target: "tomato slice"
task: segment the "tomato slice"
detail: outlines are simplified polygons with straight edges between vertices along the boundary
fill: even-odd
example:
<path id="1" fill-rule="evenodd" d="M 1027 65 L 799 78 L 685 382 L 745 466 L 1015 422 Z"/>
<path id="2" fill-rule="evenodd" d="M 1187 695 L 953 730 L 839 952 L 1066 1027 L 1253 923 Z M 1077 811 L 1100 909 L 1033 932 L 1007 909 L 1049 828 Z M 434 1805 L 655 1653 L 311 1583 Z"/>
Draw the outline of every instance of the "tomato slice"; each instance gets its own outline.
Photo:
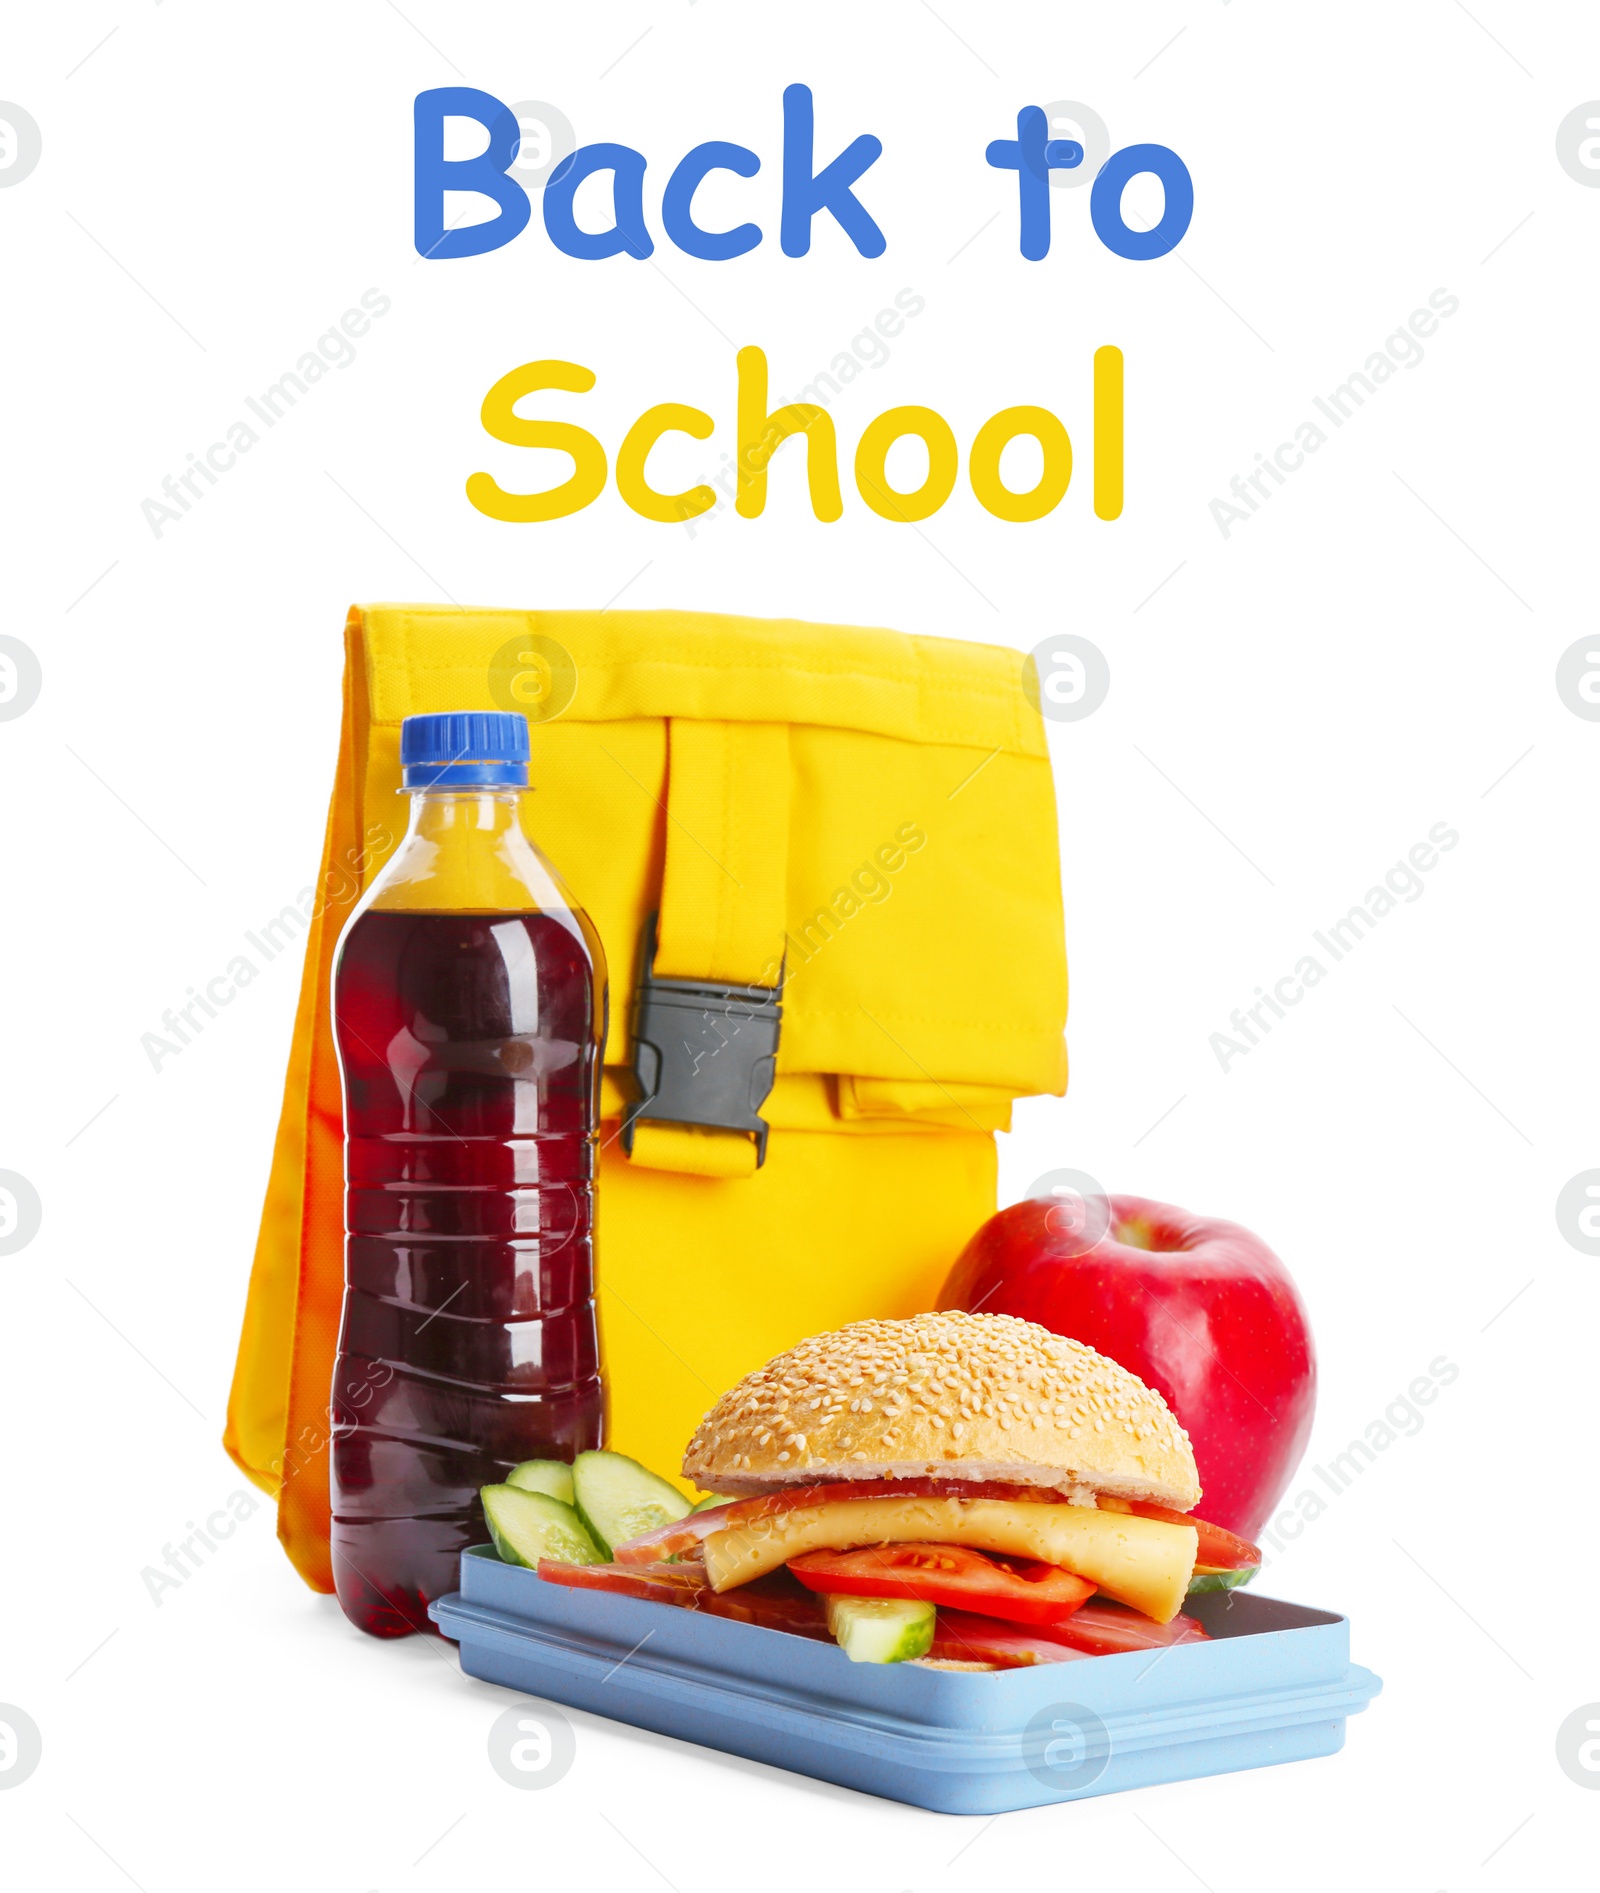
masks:
<path id="1" fill-rule="evenodd" d="M 1059 1663 L 1085 1659 L 1089 1653 L 1069 1647 L 1044 1632 L 1026 1630 L 988 1617 L 957 1610 L 939 1609 L 929 1656 L 944 1661 L 985 1662 L 1004 1669 L 1047 1663 Z"/>
<path id="2" fill-rule="evenodd" d="M 1177 1644 L 1208 1640 L 1208 1633 L 1196 1619 L 1180 1614 L 1163 1625 L 1125 1606 L 1101 1598 L 1082 1607 L 1069 1618 L 1041 1630 L 1041 1634 L 1088 1655 L 1116 1654 L 1131 1651 L 1162 1649 Z"/>
<path id="3" fill-rule="evenodd" d="M 735 1501 L 667 1523 L 615 1548 L 615 1561 L 624 1564 L 649 1563 L 677 1556 L 693 1548 L 714 1532 L 815 1504 L 847 1499 L 904 1496 L 960 1497 L 1011 1502 L 1066 1503 L 1062 1494 L 1046 1488 L 1006 1482 L 937 1478 L 857 1480 L 802 1487 Z"/>
<path id="4" fill-rule="evenodd" d="M 568 1587 L 600 1591 L 683 1608 L 831 1643 L 824 1607 L 814 1595 L 779 1571 L 723 1595 L 711 1590 L 702 1564 L 682 1563 L 574 1565 L 543 1559 L 538 1568 L 540 1579 Z"/>
<path id="5" fill-rule="evenodd" d="M 933 1544 L 895 1543 L 843 1551 L 813 1551 L 789 1562 L 788 1568 L 806 1587 L 819 1592 L 872 1597 L 905 1597 L 986 1615 L 1003 1621 L 1033 1625 L 1055 1624 L 1071 1615 L 1095 1592 L 1095 1584 L 1055 1565 L 1020 1559 L 1006 1559 L 965 1547 Z"/>
<path id="6" fill-rule="evenodd" d="M 1164 1626 L 1119 1605 L 1101 1602 L 1084 1605 L 1062 1624 L 1023 1631 L 976 1614 L 940 1609 L 930 1655 L 944 1660 L 989 1662 L 1000 1668 L 1076 1660 L 1101 1655 L 1167 1648 L 1174 1644 L 1206 1640 L 1206 1633 L 1196 1620 L 1180 1615 Z"/>
<path id="7" fill-rule="evenodd" d="M 706 1613 L 832 1644 L 834 1640 L 827 1623 L 824 1602 L 779 1570 L 724 1594 L 708 1590 L 697 1606 Z"/>
<path id="8" fill-rule="evenodd" d="M 660 1563 L 625 1566 L 614 1564 L 577 1565 L 542 1558 L 537 1568 L 540 1579 L 570 1588 L 593 1589 L 650 1601 L 695 1606 L 701 1593 L 710 1591 L 703 1565 Z"/>
<path id="9" fill-rule="evenodd" d="M 1132 1501 L 1127 1508 L 1135 1515 L 1171 1523 L 1192 1525 L 1198 1533 L 1196 1564 L 1214 1569 L 1237 1569 L 1260 1564 L 1262 1555 L 1259 1548 L 1222 1528 L 1190 1515 L 1142 1501 Z"/>

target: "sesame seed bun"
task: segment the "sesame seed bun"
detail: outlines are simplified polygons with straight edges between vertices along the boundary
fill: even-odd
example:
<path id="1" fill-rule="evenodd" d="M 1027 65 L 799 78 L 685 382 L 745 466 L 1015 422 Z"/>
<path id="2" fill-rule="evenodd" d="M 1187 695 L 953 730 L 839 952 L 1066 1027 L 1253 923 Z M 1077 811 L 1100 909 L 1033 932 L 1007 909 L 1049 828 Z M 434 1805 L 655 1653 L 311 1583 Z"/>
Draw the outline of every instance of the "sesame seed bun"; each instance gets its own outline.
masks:
<path id="1" fill-rule="evenodd" d="M 1189 1510 L 1201 1496 L 1191 1443 L 1160 1396 L 1123 1367 L 1076 1341 L 1008 1316 L 949 1311 L 896 1320 L 866 1321 L 807 1339 L 754 1372 L 723 1396 L 698 1427 L 686 1450 L 682 1474 L 703 1489 L 733 1496 L 756 1495 L 799 1484 L 923 1477 L 999 1480 L 1054 1489 L 1083 1504 L 1099 1493 Z"/>

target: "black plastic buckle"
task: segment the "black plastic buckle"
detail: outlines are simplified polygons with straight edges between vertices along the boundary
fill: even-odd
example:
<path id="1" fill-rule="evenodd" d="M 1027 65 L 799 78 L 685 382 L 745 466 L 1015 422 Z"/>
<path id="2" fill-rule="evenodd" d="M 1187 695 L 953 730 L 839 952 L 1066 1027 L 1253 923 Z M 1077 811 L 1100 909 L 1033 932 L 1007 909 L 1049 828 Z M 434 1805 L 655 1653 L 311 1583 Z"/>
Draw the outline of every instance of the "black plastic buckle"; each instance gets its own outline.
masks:
<path id="1" fill-rule="evenodd" d="M 632 1154 L 634 1125 L 643 1119 L 748 1132 L 755 1136 L 758 1169 L 765 1160 L 768 1127 L 758 1110 L 772 1090 L 781 1024 L 781 984 L 775 988 L 660 978 L 654 975 L 658 916 L 652 913 L 644 928 L 634 1020 L 634 1071 L 641 1093 L 622 1123 L 622 1148 Z"/>

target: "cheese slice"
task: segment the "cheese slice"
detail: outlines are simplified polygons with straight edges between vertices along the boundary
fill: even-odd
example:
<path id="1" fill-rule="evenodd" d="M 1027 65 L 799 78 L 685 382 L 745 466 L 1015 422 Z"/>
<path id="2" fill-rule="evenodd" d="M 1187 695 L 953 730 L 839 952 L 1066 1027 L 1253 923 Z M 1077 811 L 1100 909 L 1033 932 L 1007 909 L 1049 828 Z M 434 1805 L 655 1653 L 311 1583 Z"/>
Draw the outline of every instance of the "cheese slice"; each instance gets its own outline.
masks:
<path id="1" fill-rule="evenodd" d="M 713 1589 L 721 1592 L 748 1582 L 811 1550 L 845 1550 L 882 1543 L 951 1544 L 1049 1562 L 1094 1582 L 1105 1594 L 1164 1624 L 1180 1611 L 1196 1558 L 1198 1535 L 1194 1527 L 1074 1505 L 912 1496 L 837 1500 L 801 1507 L 712 1533 L 703 1541 L 707 1572 Z"/>

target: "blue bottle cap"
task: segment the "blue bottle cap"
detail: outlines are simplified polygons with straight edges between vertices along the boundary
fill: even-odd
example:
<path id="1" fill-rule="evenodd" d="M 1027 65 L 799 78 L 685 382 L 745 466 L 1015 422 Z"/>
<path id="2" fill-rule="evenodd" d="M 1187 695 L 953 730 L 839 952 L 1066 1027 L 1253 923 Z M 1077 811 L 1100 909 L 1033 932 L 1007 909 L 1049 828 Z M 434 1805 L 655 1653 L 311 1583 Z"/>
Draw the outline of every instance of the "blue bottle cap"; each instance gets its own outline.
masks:
<path id="1" fill-rule="evenodd" d="M 404 788 L 496 786 L 527 786 L 530 747 L 527 718 L 519 713 L 461 711 L 408 716 L 402 722 L 400 750 Z"/>

